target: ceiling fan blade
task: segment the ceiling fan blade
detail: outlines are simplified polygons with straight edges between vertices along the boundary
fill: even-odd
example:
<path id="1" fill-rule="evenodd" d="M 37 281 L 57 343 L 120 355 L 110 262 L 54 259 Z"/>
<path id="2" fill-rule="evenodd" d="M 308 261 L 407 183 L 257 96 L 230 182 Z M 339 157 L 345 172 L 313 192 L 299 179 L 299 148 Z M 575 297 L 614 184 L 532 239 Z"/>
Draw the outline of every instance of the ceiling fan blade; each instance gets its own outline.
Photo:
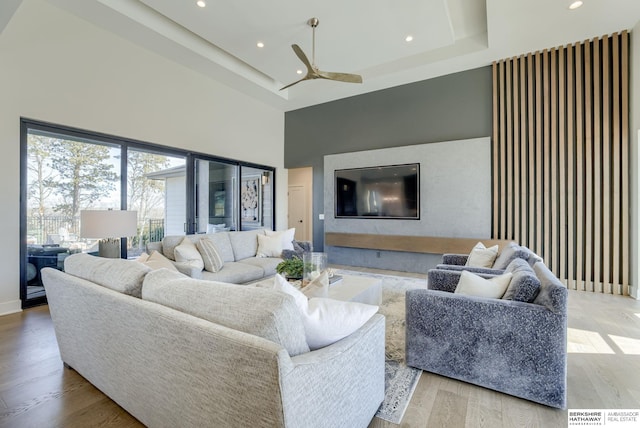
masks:
<path id="1" fill-rule="evenodd" d="M 292 48 L 298 57 L 304 64 L 307 68 L 308 72 L 310 73 L 314 72 L 314 69 L 312 65 L 309 61 L 307 57 L 300 47 L 296 44 L 292 44 Z"/>
<path id="2" fill-rule="evenodd" d="M 279 89 L 282 90 L 283 90 L 299 83 L 303 81 L 308 80 L 310 79 L 309 75 L 308 75 L 303 78 L 299 80 L 289 84 Z"/>
<path id="3" fill-rule="evenodd" d="M 356 74 L 342 73 L 332 72 L 318 71 L 317 73 L 319 77 L 326 79 L 344 82 L 351 83 L 362 83 L 363 81 L 362 77 Z"/>

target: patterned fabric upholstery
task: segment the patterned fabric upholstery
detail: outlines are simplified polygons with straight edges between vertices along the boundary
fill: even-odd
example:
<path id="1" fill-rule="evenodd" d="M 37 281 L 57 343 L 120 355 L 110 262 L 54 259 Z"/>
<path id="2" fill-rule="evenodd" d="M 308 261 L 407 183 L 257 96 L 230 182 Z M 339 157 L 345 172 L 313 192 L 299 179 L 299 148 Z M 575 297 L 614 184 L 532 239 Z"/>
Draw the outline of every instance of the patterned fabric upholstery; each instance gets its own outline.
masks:
<path id="1" fill-rule="evenodd" d="M 43 268 L 42 275 L 49 301 L 49 307 L 62 360 L 145 425 L 155 427 L 326 427 L 367 427 L 384 397 L 385 372 L 384 363 L 385 341 L 385 324 L 383 315 L 375 315 L 363 326 L 351 335 L 325 348 L 292 356 L 280 345 L 270 340 L 234 329 L 152 302 L 132 297 L 113 290 L 127 288 L 116 284 L 99 284 L 50 268 Z M 135 265 L 134 269 L 146 269 L 138 262 L 103 258 L 110 269 L 125 263 Z M 76 266 L 76 272 L 91 272 L 90 266 Z M 214 288 L 217 284 L 208 282 L 199 286 Z M 259 289 L 236 286 L 255 292 Z"/>
<path id="2" fill-rule="evenodd" d="M 445 376 L 464 381 L 557 408 L 566 408 L 566 380 L 567 288 L 539 261 L 534 266 L 535 277 L 541 285 L 533 303 L 501 299 L 494 299 L 463 295 L 453 293 L 461 271 L 433 270 L 429 272 L 428 290 L 409 290 L 406 295 L 406 344 L 408 365 Z M 514 272 L 523 272 L 513 266 Z M 528 264 L 524 261 L 515 264 Z"/>

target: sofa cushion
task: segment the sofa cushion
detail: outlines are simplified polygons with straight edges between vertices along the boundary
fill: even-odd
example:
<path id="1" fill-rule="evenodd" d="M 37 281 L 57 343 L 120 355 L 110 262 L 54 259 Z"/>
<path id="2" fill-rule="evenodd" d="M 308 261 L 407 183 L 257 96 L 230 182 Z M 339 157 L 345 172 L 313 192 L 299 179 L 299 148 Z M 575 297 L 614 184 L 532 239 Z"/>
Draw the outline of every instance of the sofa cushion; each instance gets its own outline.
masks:
<path id="1" fill-rule="evenodd" d="M 465 266 L 480 267 L 492 267 L 498 251 L 498 247 L 497 245 L 487 248 L 486 248 L 482 242 L 478 242 L 474 247 L 470 253 Z"/>
<path id="2" fill-rule="evenodd" d="M 293 298 L 273 290 L 187 278 L 180 274 L 164 270 L 150 272 L 146 277 L 142 290 L 142 298 L 227 327 L 267 339 L 280 345 L 288 351 L 291 357 L 309 351 L 300 315 Z"/>
<path id="3" fill-rule="evenodd" d="M 212 272 L 217 272 L 221 270 L 224 266 L 224 262 L 217 249 L 213 241 L 206 237 L 202 237 L 196 244 L 196 246 L 202 257 L 204 263 L 204 267 L 207 271 Z"/>
<path id="4" fill-rule="evenodd" d="M 64 259 L 64 268 L 66 273 L 87 280 L 116 291 L 136 297 L 141 297 L 141 290 L 144 278 L 147 273 L 151 271 L 151 268 L 137 262 L 131 260 L 104 258 L 89 255 L 82 253 L 72 255 Z"/>
<path id="5" fill-rule="evenodd" d="M 182 241 L 186 235 L 167 235 L 162 240 L 162 252 L 164 256 L 171 260 L 175 261 L 175 257 L 174 250 Z"/>
<path id="6" fill-rule="evenodd" d="M 275 275 L 274 288 L 294 298 L 301 316 L 308 345 L 311 350 L 322 348 L 348 336 L 364 325 L 378 310 L 378 306 L 370 305 L 357 302 L 348 302 L 325 298 L 313 298 L 309 299 L 299 290 L 294 287 L 281 275 Z"/>
<path id="7" fill-rule="evenodd" d="M 537 294 L 540 286 L 540 281 L 537 277 L 534 271 L 525 259 L 520 258 L 516 258 L 508 265 L 505 271 L 513 274 L 513 277 L 507 290 L 502 298 L 507 300 L 511 300 L 525 302 L 533 302 L 533 301 Z"/>
<path id="8" fill-rule="evenodd" d="M 200 270 L 204 269 L 204 262 L 202 256 L 193 241 L 187 236 L 185 236 L 179 245 L 174 248 L 175 261 L 181 263 L 188 265 L 192 267 Z"/>
<path id="9" fill-rule="evenodd" d="M 239 262 L 227 262 L 221 270 L 215 273 L 204 270 L 200 274 L 200 279 L 225 282 L 236 284 L 240 284 L 263 278 L 265 276 L 264 271 L 260 266 L 253 266 L 247 263 Z"/>
<path id="10" fill-rule="evenodd" d="M 219 233 L 214 233 L 205 235 L 201 238 L 206 238 L 210 240 L 215 246 L 217 251 L 221 257 L 224 263 L 231 262 L 235 261 L 234 253 L 230 239 L 230 232 L 221 232 Z"/>
<path id="11" fill-rule="evenodd" d="M 236 232 L 229 232 L 229 236 L 233 250 L 235 261 L 238 261 L 250 257 L 256 256 L 258 244 L 257 238 L 257 234 L 264 235 L 264 229 Z"/>
<path id="12" fill-rule="evenodd" d="M 514 259 L 518 258 L 528 260 L 530 252 L 527 248 L 522 247 L 517 244 L 512 242 L 505 247 L 500 253 L 496 259 L 493 265 L 493 269 L 500 269 L 504 270 Z"/>
<path id="13" fill-rule="evenodd" d="M 277 231 L 265 230 L 265 236 L 272 236 L 281 238 L 282 244 L 282 250 L 294 250 L 294 245 L 293 243 L 295 235 L 295 228 L 291 228 L 284 231 Z"/>
<path id="14" fill-rule="evenodd" d="M 282 242 L 282 238 L 278 236 L 257 235 L 258 245 L 256 255 L 258 257 L 278 257 L 282 254 L 283 248 Z"/>
<path id="15" fill-rule="evenodd" d="M 459 281 L 454 293 L 481 297 L 494 298 L 498 299 L 502 297 L 507 289 L 512 278 L 512 273 L 507 273 L 488 279 L 483 278 L 469 271 L 461 271 Z"/>
<path id="16" fill-rule="evenodd" d="M 263 276 L 268 276 L 276 274 L 276 269 L 277 265 L 283 261 L 281 258 L 273 257 L 248 257 L 250 258 L 243 259 L 238 262 L 239 263 L 261 268 L 263 271 Z"/>

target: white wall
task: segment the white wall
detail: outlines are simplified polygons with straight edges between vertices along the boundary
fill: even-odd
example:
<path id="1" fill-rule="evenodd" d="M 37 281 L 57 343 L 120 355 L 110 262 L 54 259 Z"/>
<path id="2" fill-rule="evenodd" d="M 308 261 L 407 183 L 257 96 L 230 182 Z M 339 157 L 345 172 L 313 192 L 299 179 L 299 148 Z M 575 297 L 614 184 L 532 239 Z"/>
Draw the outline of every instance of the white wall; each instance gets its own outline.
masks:
<path id="1" fill-rule="evenodd" d="M 19 310 L 19 138 L 19 119 L 24 117 L 186 149 L 273 166 L 278 169 L 277 210 L 278 228 L 286 228 L 286 171 L 283 167 L 284 135 L 284 114 L 204 76 L 158 56 L 40 0 L 25 0 L 0 36 L 0 142 L 3 152 L 0 162 L 1 192 L 4 208 L 0 213 L 0 234 L 3 238 L 0 254 L 0 314 Z"/>

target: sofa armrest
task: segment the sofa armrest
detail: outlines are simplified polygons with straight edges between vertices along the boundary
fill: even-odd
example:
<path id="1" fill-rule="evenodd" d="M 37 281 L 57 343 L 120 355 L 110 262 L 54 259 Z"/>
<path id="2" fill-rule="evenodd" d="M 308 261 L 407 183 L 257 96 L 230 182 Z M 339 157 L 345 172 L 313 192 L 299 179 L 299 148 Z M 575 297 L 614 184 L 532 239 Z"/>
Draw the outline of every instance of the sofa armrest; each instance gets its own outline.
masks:
<path id="1" fill-rule="evenodd" d="M 285 409 L 305 409 L 290 412 L 291 420 L 287 420 L 287 426 L 318 426 L 321 420 L 323 426 L 367 426 L 384 398 L 385 378 L 385 317 L 377 313 L 359 329 L 347 337 L 329 346 L 290 358 L 291 365 L 282 376 L 283 404 Z"/>
<path id="2" fill-rule="evenodd" d="M 153 251 L 157 251 L 162 254 L 162 242 L 148 242 L 146 245 L 146 252 L 150 255 Z"/>
<path id="3" fill-rule="evenodd" d="M 566 404 L 566 351 L 567 313 L 555 313 L 540 305 L 514 301 L 484 298 L 432 290 L 408 290 L 406 297 L 406 315 L 407 365 L 490 388 L 552 406 L 563 408 Z"/>
<path id="4" fill-rule="evenodd" d="M 453 265 L 458 265 L 463 266 L 467 263 L 468 255 L 464 254 L 443 254 L 442 263 L 442 264 Z"/>
<path id="5" fill-rule="evenodd" d="M 453 270 L 460 271 L 464 270 L 478 274 L 501 275 L 506 271 L 502 269 L 496 269 L 479 267 L 475 267 L 460 265 L 437 264 L 436 269 Z"/>
<path id="6" fill-rule="evenodd" d="M 461 274 L 463 270 L 434 269 L 428 270 L 428 281 L 427 285 L 428 289 L 448 292 L 453 293 L 457 287 Z M 478 273 L 479 276 L 488 279 L 497 276 L 496 274 Z"/>
<path id="7" fill-rule="evenodd" d="M 190 265 L 186 262 L 178 262 L 172 261 L 173 265 L 177 268 L 179 272 L 184 274 L 192 278 L 197 279 L 202 279 L 202 270 L 194 267 Z"/>

